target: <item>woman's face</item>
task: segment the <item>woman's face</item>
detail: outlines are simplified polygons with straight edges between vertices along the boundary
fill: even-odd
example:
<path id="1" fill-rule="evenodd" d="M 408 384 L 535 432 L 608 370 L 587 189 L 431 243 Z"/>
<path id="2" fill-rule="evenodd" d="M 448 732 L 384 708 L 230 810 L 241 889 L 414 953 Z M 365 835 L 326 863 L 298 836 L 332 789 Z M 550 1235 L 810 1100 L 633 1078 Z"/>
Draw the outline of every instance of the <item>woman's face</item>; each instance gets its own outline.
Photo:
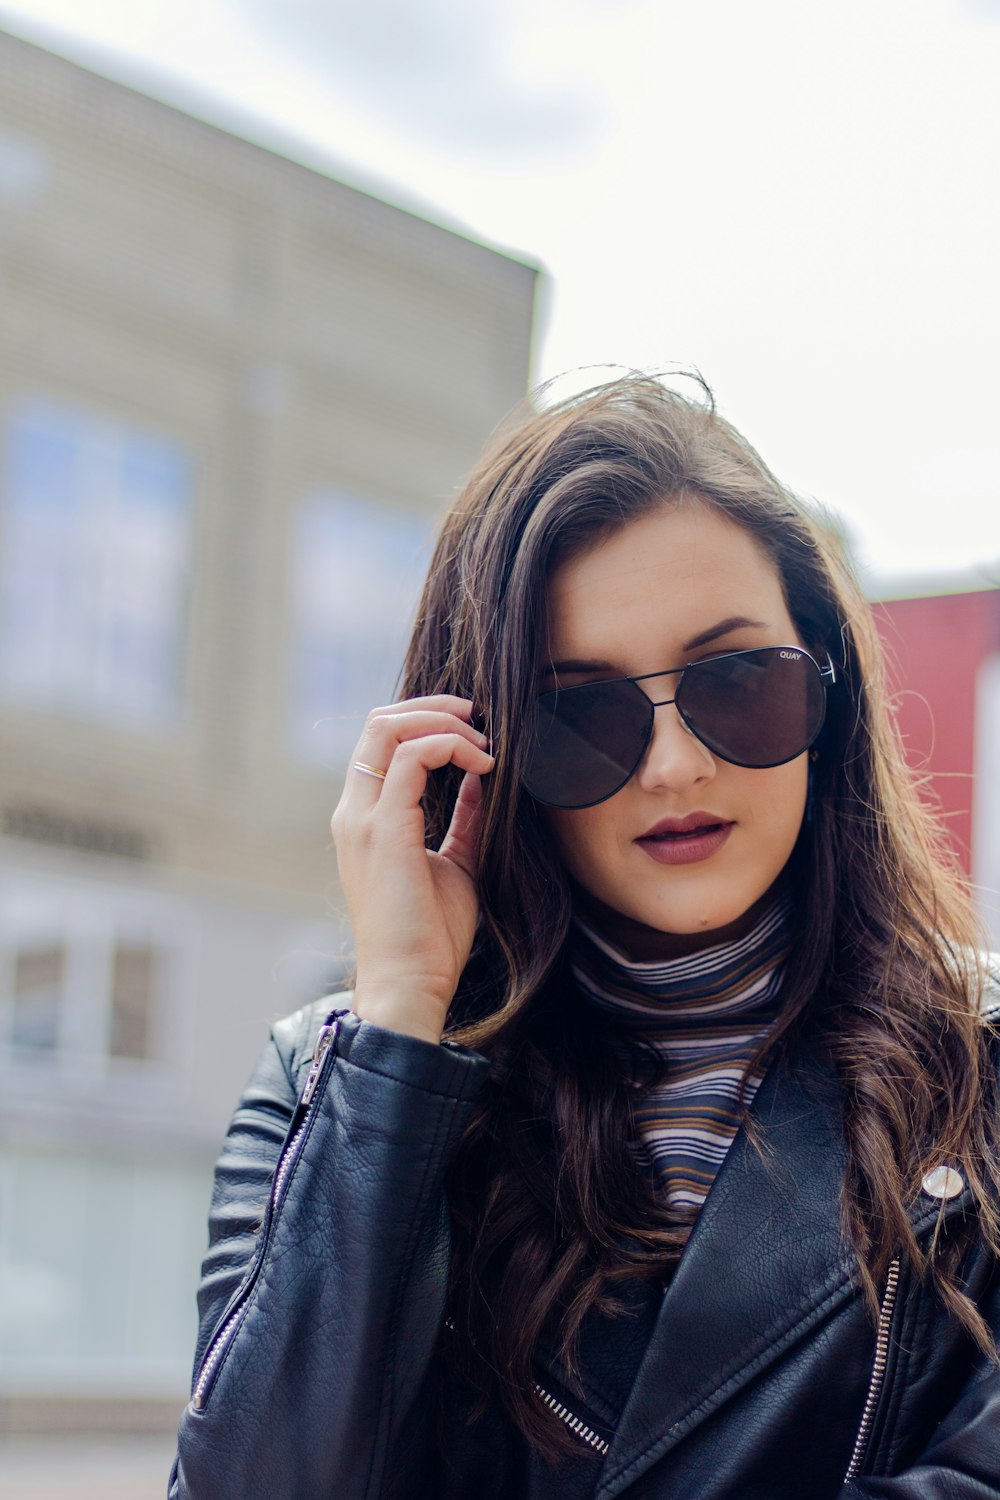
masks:
<path id="1" fill-rule="evenodd" d="M 652 740 L 637 771 L 621 790 L 600 805 L 578 810 L 546 809 L 544 815 L 565 868 L 640 956 L 642 929 L 679 935 L 706 935 L 736 923 L 771 888 L 788 860 L 801 827 L 806 801 L 808 755 L 771 769 L 740 768 L 716 757 L 688 730 L 672 704 L 656 707 Z M 549 669 L 540 683 L 541 690 L 612 677 L 653 673 L 728 651 L 799 642 L 774 564 L 751 535 L 703 502 L 687 498 L 670 502 L 623 527 L 555 570 L 548 591 Z M 677 678 L 643 684 L 657 700 L 672 696 Z M 669 826 L 684 818 L 702 826 L 701 834 Z"/>

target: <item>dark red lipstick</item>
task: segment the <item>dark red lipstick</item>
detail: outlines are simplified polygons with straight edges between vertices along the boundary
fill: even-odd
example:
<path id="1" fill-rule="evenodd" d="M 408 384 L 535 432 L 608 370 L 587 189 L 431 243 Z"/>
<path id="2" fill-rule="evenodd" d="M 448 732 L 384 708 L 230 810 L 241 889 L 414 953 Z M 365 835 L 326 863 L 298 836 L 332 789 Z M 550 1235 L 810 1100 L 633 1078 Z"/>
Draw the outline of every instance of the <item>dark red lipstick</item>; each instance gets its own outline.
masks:
<path id="1" fill-rule="evenodd" d="M 726 844 L 735 823 L 706 812 L 698 811 L 681 818 L 668 818 L 660 821 L 635 841 L 648 855 L 659 863 L 674 865 L 693 863 L 710 858 Z"/>

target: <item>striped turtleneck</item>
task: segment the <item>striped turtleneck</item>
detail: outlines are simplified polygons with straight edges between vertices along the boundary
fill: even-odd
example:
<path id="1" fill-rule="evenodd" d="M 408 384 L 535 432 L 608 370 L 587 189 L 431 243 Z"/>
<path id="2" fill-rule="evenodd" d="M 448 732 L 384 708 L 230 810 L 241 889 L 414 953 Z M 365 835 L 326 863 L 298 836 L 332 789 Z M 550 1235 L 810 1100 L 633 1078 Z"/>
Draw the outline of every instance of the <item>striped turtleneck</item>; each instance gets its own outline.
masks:
<path id="1" fill-rule="evenodd" d="M 634 1112 L 640 1154 L 650 1162 L 658 1186 L 682 1220 L 694 1220 L 740 1124 L 739 1083 L 775 1018 L 783 969 L 789 946 L 788 900 L 783 898 L 768 908 L 743 938 L 713 946 L 687 957 L 654 962 L 632 961 L 575 916 L 570 965 L 577 984 L 591 1002 L 614 1015 L 620 1027 L 653 1049 L 664 1065 L 657 1081 L 641 1095 Z M 762 1077 L 749 1076 L 743 1097 L 748 1105 Z"/>

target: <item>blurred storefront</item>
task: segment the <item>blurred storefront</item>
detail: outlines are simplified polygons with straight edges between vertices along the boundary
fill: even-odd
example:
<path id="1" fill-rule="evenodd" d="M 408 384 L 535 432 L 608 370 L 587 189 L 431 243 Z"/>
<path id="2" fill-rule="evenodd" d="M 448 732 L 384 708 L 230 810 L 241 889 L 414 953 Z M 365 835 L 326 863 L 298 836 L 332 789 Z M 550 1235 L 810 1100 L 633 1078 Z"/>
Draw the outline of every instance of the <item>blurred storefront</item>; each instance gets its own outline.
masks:
<path id="1" fill-rule="evenodd" d="M 963 870 L 972 881 L 980 911 L 993 947 L 1000 950 L 1000 587 L 971 581 L 941 579 L 916 586 L 876 605 L 875 614 L 887 654 L 898 719 L 911 765 L 926 779 L 926 793 L 939 814 Z"/>
<path id="2" fill-rule="evenodd" d="M 194 1334 L 193 1286 L 204 1241 L 210 1165 L 227 1117 L 271 1019 L 334 982 L 346 961 L 328 826 L 346 755 L 367 708 L 391 695 L 435 517 L 494 423 L 528 386 L 537 269 L 0 34 L 0 1234 L 0 1431 L 169 1431 L 185 1396 Z"/>

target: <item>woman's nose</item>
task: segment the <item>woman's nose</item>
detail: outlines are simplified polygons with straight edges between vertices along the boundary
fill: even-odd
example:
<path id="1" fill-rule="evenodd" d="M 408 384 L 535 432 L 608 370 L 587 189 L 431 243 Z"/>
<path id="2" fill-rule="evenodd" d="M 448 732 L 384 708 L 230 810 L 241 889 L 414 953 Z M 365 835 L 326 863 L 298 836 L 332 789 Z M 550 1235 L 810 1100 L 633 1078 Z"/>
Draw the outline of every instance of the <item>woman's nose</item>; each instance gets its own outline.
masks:
<path id="1" fill-rule="evenodd" d="M 651 740 L 636 775 L 638 782 L 646 790 L 667 790 L 681 792 L 714 778 L 717 766 L 716 759 L 687 726 L 672 701 L 655 707 Z"/>

